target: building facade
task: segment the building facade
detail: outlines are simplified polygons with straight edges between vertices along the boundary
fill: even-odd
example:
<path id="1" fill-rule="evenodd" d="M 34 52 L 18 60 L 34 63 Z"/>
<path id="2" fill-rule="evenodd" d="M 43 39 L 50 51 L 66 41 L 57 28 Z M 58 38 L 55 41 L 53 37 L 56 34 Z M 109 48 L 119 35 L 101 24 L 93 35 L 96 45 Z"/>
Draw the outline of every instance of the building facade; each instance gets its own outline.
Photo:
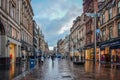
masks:
<path id="1" fill-rule="evenodd" d="M 57 43 L 57 54 L 59 55 L 63 55 L 63 57 L 65 52 L 64 47 L 64 40 L 60 39 Z"/>
<path id="2" fill-rule="evenodd" d="M 69 45 L 70 45 L 69 42 L 69 35 L 67 35 L 64 40 L 64 53 L 66 57 L 69 57 L 70 56 L 69 52 L 70 54 L 69 49 L 70 48 Z"/>
<path id="3" fill-rule="evenodd" d="M 70 30 L 70 54 L 71 58 L 73 56 L 79 56 L 80 54 L 78 52 L 79 52 L 79 48 L 80 44 L 78 44 L 79 42 L 78 37 L 80 34 L 79 33 L 79 29 L 78 29 L 80 25 L 80 17 L 79 15 L 76 19 L 76 20 L 73 21 L 73 25 Z M 77 53 L 76 52 L 77 50 Z"/>
<path id="4" fill-rule="evenodd" d="M 16 0 L 13 1 L 9 0 L 0 0 L 0 64 L 9 64 L 13 62 L 20 62 L 21 54 L 21 41 L 20 43 L 21 38 L 20 31 L 21 33 L 20 20 L 20 6 L 16 6 L 16 5 L 20 5 L 20 1 Z"/>
<path id="5" fill-rule="evenodd" d="M 34 58 L 37 57 L 38 52 L 39 48 L 37 47 L 39 46 L 38 39 L 38 33 L 39 35 L 38 27 L 37 23 L 33 20 L 33 52 Z"/>
<path id="6" fill-rule="evenodd" d="M 32 29 L 33 31 L 32 22 L 33 12 L 31 7 L 30 0 L 0 0 L 0 63 L 3 64 L 9 64 L 13 62 L 17 62 L 17 63 L 21 61 L 21 57 L 22 57 L 24 53 L 26 55 L 25 51 L 28 51 L 29 54 L 33 53 L 29 50 L 32 50 L 33 40 L 32 41 L 33 37 L 33 33 Z M 28 44 L 28 46 L 23 46 L 26 44 Z M 31 47 L 31 48 L 29 47 L 30 45 Z"/>
<path id="7" fill-rule="evenodd" d="M 120 1 L 118 0 L 105 0 L 104 2 L 99 4 L 99 13 L 101 14 L 99 22 L 99 27 L 101 32 L 101 36 L 100 51 L 101 61 L 108 62 L 120 62 Z"/>
<path id="8" fill-rule="evenodd" d="M 26 60 L 27 59 L 32 56 L 33 56 L 33 16 L 34 16 L 32 8 L 30 2 L 32 0 L 19 0 L 20 2 L 20 6 L 19 4 L 20 8 L 20 19 L 19 17 L 20 21 L 21 33 L 21 46 L 22 58 Z"/>
<path id="9" fill-rule="evenodd" d="M 57 54 L 60 54 L 60 43 L 62 40 L 61 38 L 59 41 L 58 39 L 57 46 Z"/>
<path id="10" fill-rule="evenodd" d="M 78 31 L 78 51 L 79 51 L 81 56 L 84 58 L 85 56 L 85 46 L 86 34 L 85 35 L 86 30 L 84 18 L 85 14 L 84 16 L 83 12 L 80 18 L 80 23 L 77 29 Z"/>
<path id="11" fill-rule="evenodd" d="M 85 21 L 86 33 L 85 31 L 86 35 L 85 49 L 85 53 L 86 57 L 84 57 L 88 60 L 93 60 L 94 58 L 95 57 L 93 56 L 98 56 L 99 50 L 95 50 L 97 51 L 96 54 L 96 55 L 94 53 L 94 28 L 95 24 L 94 26 L 95 21 L 94 23 L 94 18 L 93 18 L 89 16 L 85 15 Z M 83 0 L 83 12 L 84 14 L 89 13 L 97 13 L 98 11 L 98 0 Z"/>

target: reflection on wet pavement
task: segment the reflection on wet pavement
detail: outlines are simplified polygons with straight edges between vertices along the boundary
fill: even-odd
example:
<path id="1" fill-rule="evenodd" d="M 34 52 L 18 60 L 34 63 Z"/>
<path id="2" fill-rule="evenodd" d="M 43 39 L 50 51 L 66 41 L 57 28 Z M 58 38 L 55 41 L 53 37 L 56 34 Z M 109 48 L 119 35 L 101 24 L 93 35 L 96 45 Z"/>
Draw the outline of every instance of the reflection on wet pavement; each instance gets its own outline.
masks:
<path id="1" fill-rule="evenodd" d="M 120 80 L 120 64 L 98 64 L 100 63 L 93 64 L 93 62 L 91 61 L 86 61 L 85 65 L 75 65 L 70 61 L 63 59 L 57 59 L 53 62 L 52 63 L 51 59 L 46 59 L 44 63 L 42 64 L 40 64 L 34 69 L 32 71 L 26 75 L 24 75 L 24 77 L 20 80 Z M 5 66 L 0 68 L 0 75 L 3 75 L 1 76 L 0 76 L 0 80 L 11 80 L 15 77 L 28 70 L 29 70 L 29 66 L 28 63 L 24 62 L 20 64 L 11 64 L 9 68 L 7 65 L 5 68 Z"/>
<path id="2" fill-rule="evenodd" d="M 23 62 L 20 64 L 13 64 L 15 63 L 8 65 L 0 65 L 0 80 L 11 80 L 25 71 L 26 71 L 30 68 L 28 68 L 28 63 L 27 62 Z"/>
<path id="3" fill-rule="evenodd" d="M 120 80 L 120 69 L 117 69 L 117 67 L 120 67 L 120 65 L 112 64 L 98 64 L 100 63 L 93 64 L 93 62 L 91 61 L 86 61 L 85 65 L 75 65 L 71 62 L 67 60 L 62 59 L 60 60 L 56 59 L 53 64 L 50 59 L 48 60 L 46 60 L 43 65 L 40 65 L 30 73 L 27 75 L 21 80 L 29 80 L 27 79 L 32 80 Z"/>

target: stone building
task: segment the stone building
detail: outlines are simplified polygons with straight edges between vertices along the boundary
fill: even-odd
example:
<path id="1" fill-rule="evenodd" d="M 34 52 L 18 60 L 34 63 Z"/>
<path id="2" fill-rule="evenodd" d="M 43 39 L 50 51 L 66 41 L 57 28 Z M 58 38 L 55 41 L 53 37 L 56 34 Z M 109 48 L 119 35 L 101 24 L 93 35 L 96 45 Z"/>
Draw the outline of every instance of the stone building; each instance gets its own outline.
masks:
<path id="1" fill-rule="evenodd" d="M 98 22 L 101 33 L 101 37 L 100 50 L 101 61 L 110 62 L 120 62 L 120 1 L 118 0 L 104 0 L 104 2 L 101 2 L 99 5 L 99 11 L 97 11 L 101 14 L 100 17 L 100 21 Z M 103 61 L 103 57 L 105 58 Z"/>
<path id="2" fill-rule="evenodd" d="M 77 52 L 79 48 L 79 43 L 78 45 L 79 41 L 78 40 L 79 32 L 79 28 L 78 30 L 80 23 L 80 17 L 79 15 L 76 19 L 76 20 L 73 21 L 73 24 L 70 30 L 70 55 L 73 56 L 79 56 L 79 54 L 75 54 L 76 50 Z"/>
<path id="3" fill-rule="evenodd" d="M 33 58 L 37 57 L 39 46 L 38 37 L 39 33 L 38 29 L 39 31 L 37 23 L 36 24 L 35 20 L 33 20 L 33 53 L 34 57 Z"/>
<path id="4" fill-rule="evenodd" d="M 27 53 L 31 53 L 29 54 L 33 53 L 31 52 L 33 43 L 33 31 L 32 31 L 33 29 L 32 24 L 33 12 L 31 7 L 30 0 L 0 0 L 0 64 L 9 64 L 13 62 L 18 62 L 22 61 L 20 60 L 22 55 L 21 52 L 21 48 L 23 53 L 24 52 L 25 56 Z M 26 48 L 24 45 L 26 45 L 27 44 Z M 31 45 L 31 49 L 30 47 Z"/>
<path id="5" fill-rule="evenodd" d="M 84 16 L 83 12 L 80 18 L 80 22 L 78 28 L 77 27 L 78 33 L 78 51 L 79 51 L 81 56 L 84 57 L 85 57 L 85 46 L 86 34 L 85 35 L 86 30 L 84 18 L 85 14 Z"/>
<path id="6" fill-rule="evenodd" d="M 69 35 L 67 35 L 64 40 L 64 52 L 65 56 L 69 56 L 68 57 L 70 56 L 69 52 L 70 53 L 69 51 L 71 50 L 69 50 L 70 48 L 69 44 L 70 46 L 69 40 L 70 42 Z"/>
<path id="7" fill-rule="evenodd" d="M 85 58 L 89 60 L 93 60 L 95 55 L 94 52 L 94 25 L 95 27 L 94 22 L 94 18 L 93 18 L 89 16 L 85 15 L 85 21 L 86 33 L 85 31 L 86 35 L 85 50 L 86 57 Z M 89 13 L 97 13 L 98 11 L 98 0 L 83 0 L 83 12 L 84 14 Z M 98 56 L 99 51 L 98 53 L 98 49 L 96 53 Z"/>
<path id="8" fill-rule="evenodd" d="M 43 55 L 43 54 L 48 52 L 49 51 L 48 47 L 48 43 L 45 41 L 44 34 L 43 35 L 42 31 L 38 25 L 38 43 L 39 55 Z"/>
<path id="9" fill-rule="evenodd" d="M 60 39 L 57 43 L 57 53 L 61 55 L 64 55 L 64 40 Z"/>
<path id="10" fill-rule="evenodd" d="M 77 17 L 75 21 L 74 19 L 73 25 L 70 30 L 70 52 L 71 56 L 75 56 L 80 58 L 80 56 L 83 57 L 85 57 L 85 47 L 84 49 L 86 36 L 85 32 L 86 30 L 84 18 L 85 15 L 82 13 L 82 15 Z"/>
<path id="11" fill-rule="evenodd" d="M 32 0 L 19 0 L 20 1 L 19 5 L 20 3 L 19 8 L 20 6 L 20 19 L 19 17 L 20 21 L 21 33 L 21 47 L 22 57 L 25 59 L 27 59 L 31 56 L 33 56 L 33 16 L 34 16 L 32 8 L 30 2 Z M 17 1 L 19 1 L 17 0 L 15 0 Z"/>
<path id="12" fill-rule="evenodd" d="M 21 56 L 21 49 L 20 34 L 21 29 L 20 26 L 20 18 L 19 20 L 20 16 L 19 17 L 20 13 L 20 7 L 15 5 L 19 5 L 20 2 L 16 0 L 13 1 L 9 0 L 0 0 L 0 34 L 1 32 L 0 37 L 0 64 L 9 64 L 13 62 L 19 62 L 19 60 Z"/>

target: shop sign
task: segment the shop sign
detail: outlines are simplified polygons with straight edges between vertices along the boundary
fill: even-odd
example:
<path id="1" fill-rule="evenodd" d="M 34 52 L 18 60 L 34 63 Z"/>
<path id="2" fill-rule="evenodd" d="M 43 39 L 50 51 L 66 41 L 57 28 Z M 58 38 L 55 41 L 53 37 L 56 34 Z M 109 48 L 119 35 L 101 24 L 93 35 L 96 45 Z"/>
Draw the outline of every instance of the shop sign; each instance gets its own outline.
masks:
<path id="1" fill-rule="evenodd" d="M 115 42 L 110 43 L 106 44 L 100 46 L 102 47 L 111 46 L 120 44 L 120 41 L 117 41 Z"/>

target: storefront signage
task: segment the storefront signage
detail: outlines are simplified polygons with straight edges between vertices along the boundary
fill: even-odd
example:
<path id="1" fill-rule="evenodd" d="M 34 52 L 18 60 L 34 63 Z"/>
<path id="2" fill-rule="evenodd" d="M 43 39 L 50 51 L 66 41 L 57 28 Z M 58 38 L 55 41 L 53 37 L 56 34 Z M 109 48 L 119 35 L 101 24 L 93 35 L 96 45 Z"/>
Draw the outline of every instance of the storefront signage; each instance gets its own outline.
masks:
<path id="1" fill-rule="evenodd" d="M 115 41 L 117 42 L 114 42 L 106 44 L 101 45 L 101 49 L 103 47 L 109 46 L 120 45 L 120 41 Z"/>

